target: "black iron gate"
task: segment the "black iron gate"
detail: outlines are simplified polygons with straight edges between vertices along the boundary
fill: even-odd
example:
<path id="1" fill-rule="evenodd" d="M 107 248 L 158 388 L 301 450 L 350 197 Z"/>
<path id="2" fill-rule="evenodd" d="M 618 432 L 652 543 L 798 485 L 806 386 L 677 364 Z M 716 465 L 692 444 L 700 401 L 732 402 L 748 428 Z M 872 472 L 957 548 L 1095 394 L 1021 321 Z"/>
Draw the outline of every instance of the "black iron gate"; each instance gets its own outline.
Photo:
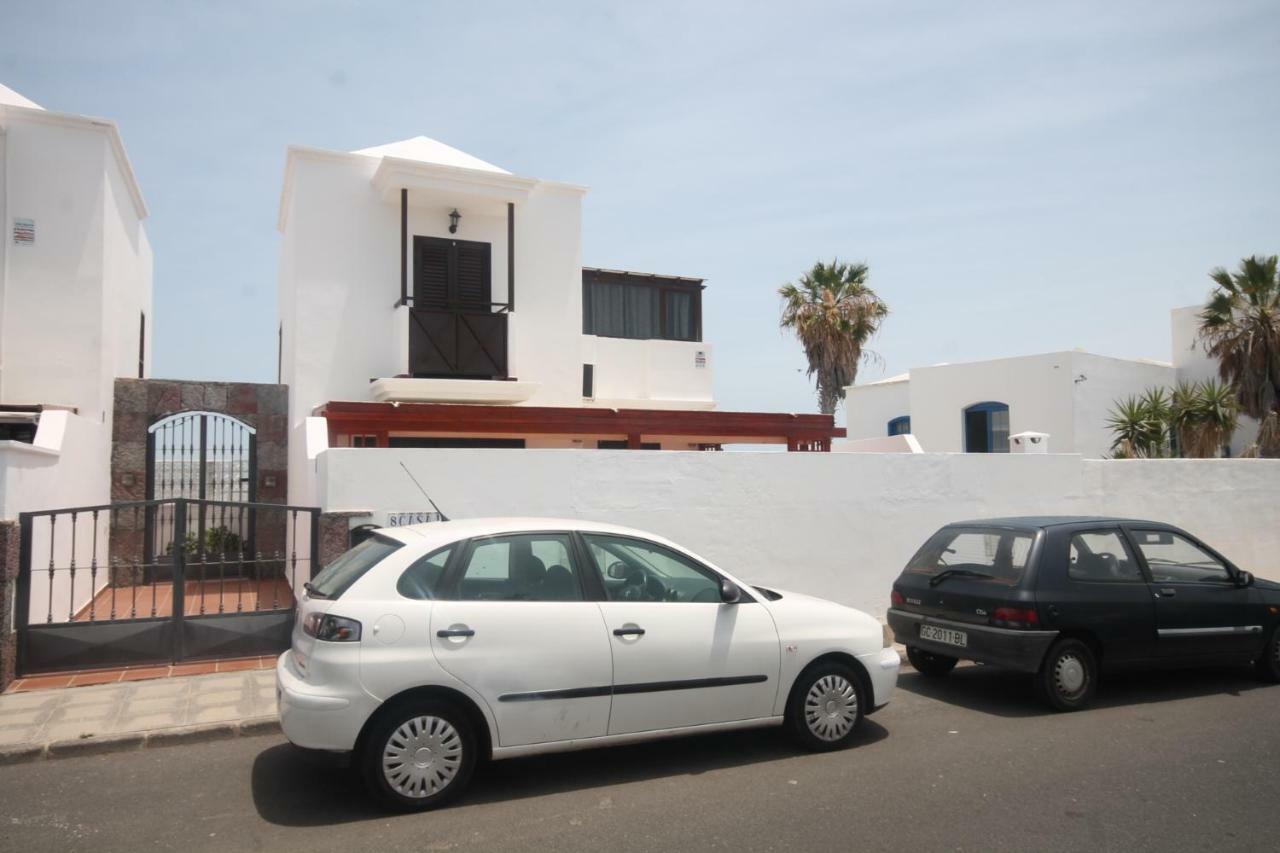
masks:
<path id="1" fill-rule="evenodd" d="M 260 503 L 173 498 L 20 514 L 20 558 L 14 623 L 18 634 L 18 674 L 272 654 L 288 647 L 294 618 L 294 591 L 317 571 L 319 509 Z M 233 531 L 255 530 L 255 548 Z M 158 531 L 153 522 L 166 518 L 166 526 Z"/>
<path id="2" fill-rule="evenodd" d="M 248 504 L 256 500 L 256 429 L 227 414 L 192 410 L 162 418 L 148 428 L 146 498 L 156 503 L 146 515 L 146 551 L 144 558 L 148 573 L 164 578 L 172 577 L 171 556 L 166 548 L 173 540 L 175 525 L 173 498 L 207 502 L 201 506 L 189 506 L 185 536 L 187 547 L 196 542 L 203 548 L 218 550 L 225 545 L 255 551 L 255 512 L 218 512 L 216 519 L 210 515 L 225 503 Z"/>

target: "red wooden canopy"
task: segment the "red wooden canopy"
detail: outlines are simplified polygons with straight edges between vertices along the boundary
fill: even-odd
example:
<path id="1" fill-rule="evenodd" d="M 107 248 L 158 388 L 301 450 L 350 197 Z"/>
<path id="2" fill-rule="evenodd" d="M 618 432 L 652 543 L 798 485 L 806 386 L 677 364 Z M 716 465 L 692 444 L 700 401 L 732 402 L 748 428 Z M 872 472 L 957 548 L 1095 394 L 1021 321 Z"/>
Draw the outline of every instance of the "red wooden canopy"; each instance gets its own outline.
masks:
<path id="1" fill-rule="evenodd" d="M 830 439 L 846 436 L 845 429 L 834 426 L 834 416 L 815 414 L 761 413 L 747 412 L 475 405 L 374 402 L 329 402 L 316 412 L 328 420 L 330 446 L 339 446 L 339 436 L 372 436 L 376 447 L 386 447 L 389 432 L 458 436 L 479 435 L 540 435 L 625 436 L 629 447 L 639 448 L 645 438 L 676 437 L 698 443 L 784 443 L 792 451 L 830 451 Z"/>

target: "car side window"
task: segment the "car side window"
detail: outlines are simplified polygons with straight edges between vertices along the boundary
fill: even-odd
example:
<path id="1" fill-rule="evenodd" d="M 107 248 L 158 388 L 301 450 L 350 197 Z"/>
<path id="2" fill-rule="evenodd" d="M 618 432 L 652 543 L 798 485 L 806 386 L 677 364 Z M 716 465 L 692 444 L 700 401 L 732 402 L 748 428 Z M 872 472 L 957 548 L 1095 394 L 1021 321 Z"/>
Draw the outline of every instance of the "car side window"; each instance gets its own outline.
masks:
<path id="1" fill-rule="evenodd" d="M 1068 576 L 1072 580 L 1092 582 L 1142 582 L 1144 579 L 1136 562 L 1131 558 L 1119 531 L 1093 531 L 1078 533 L 1072 536 L 1069 547 Z"/>
<path id="2" fill-rule="evenodd" d="M 536 533 L 494 537 L 475 541 L 457 582 L 456 597 L 461 600 L 485 601 L 583 601 L 583 596 L 568 534 L 558 533 Z"/>
<path id="3" fill-rule="evenodd" d="M 720 576 L 712 570 L 685 556 L 663 546 L 642 540 L 598 534 L 582 534 L 601 578 L 607 599 L 611 601 L 643 601 L 656 602 L 721 603 Z"/>
<path id="4" fill-rule="evenodd" d="M 1185 537 L 1171 531 L 1155 530 L 1134 530 L 1133 534 L 1151 573 L 1153 581 L 1166 583 L 1227 582 L 1231 579 L 1229 570 L 1223 562 Z"/>
<path id="5" fill-rule="evenodd" d="M 397 583 L 397 592 L 404 597 L 416 600 L 428 600 L 433 598 L 447 562 L 453 551 L 453 545 L 432 552 L 414 562 L 402 573 Z"/>

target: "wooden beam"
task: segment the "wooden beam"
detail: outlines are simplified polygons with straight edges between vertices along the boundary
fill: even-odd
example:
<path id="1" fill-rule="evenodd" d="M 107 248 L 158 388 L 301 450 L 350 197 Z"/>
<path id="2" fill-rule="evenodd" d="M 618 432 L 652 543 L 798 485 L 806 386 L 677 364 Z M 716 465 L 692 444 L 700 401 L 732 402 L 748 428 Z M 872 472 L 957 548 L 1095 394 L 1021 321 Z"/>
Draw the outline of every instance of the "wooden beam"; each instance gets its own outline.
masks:
<path id="1" fill-rule="evenodd" d="M 407 188 L 401 188 L 400 195 L 400 298 L 399 304 L 404 305 L 408 303 L 408 286 L 407 233 L 408 229 L 407 222 Z"/>
<path id="2" fill-rule="evenodd" d="M 507 208 L 507 298 L 508 311 L 515 311 L 514 288 L 515 253 L 514 242 L 514 203 L 508 201 Z"/>

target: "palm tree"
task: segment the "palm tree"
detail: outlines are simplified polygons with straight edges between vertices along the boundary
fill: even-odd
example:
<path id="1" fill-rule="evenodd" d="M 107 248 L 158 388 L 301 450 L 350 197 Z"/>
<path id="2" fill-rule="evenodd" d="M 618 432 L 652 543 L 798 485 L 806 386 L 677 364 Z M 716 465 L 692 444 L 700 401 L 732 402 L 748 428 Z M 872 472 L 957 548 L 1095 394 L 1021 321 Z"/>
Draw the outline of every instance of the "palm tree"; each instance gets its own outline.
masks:
<path id="1" fill-rule="evenodd" d="M 1162 389 L 1150 389 L 1140 398 L 1132 396 L 1124 400 L 1116 401 L 1107 422 L 1114 436 L 1112 450 L 1115 458 L 1125 459 L 1140 458 L 1160 458 L 1167 454 L 1169 405 Z"/>
<path id="2" fill-rule="evenodd" d="M 815 376 L 820 412 L 834 414 L 839 401 L 844 397 L 846 387 L 854 383 L 860 361 L 872 353 L 864 348 L 889 312 L 887 306 L 866 283 L 869 276 L 868 265 L 844 263 L 834 260 L 830 264 L 818 262 L 795 283 L 787 283 L 778 290 L 783 300 L 780 327 L 793 330 L 803 346 L 808 363 L 808 376 Z"/>
<path id="3" fill-rule="evenodd" d="M 1180 382 L 1172 394 L 1170 410 L 1170 425 L 1177 438 L 1183 455 L 1192 458 L 1213 458 L 1228 444 L 1236 428 L 1238 419 L 1238 406 L 1234 389 L 1226 384 L 1210 380 L 1202 383 Z"/>
<path id="4" fill-rule="evenodd" d="M 1280 276 L 1277 272 L 1278 258 L 1254 256 L 1242 260 L 1236 273 L 1218 267 L 1209 273 L 1216 286 L 1200 315 L 1199 337 L 1207 354 L 1218 360 L 1220 379 L 1234 387 L 1240 411 L 1261 423 L 1255 452 L 1260 456 L 1280 457 Z"/>

